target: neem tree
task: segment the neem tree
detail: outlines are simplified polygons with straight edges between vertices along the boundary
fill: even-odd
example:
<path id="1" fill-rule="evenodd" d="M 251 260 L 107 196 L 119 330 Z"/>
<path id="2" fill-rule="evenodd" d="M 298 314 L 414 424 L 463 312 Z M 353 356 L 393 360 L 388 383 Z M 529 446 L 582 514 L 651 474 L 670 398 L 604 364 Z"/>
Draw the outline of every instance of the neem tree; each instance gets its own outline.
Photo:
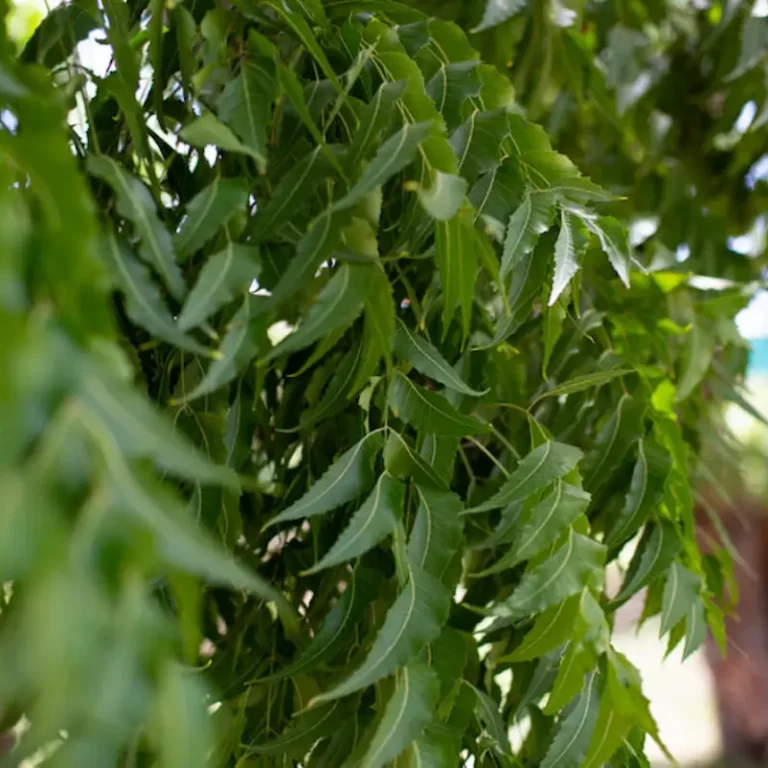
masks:
<path id="1" fill-rule="evenodd" d="M 756 263 L 728 252 L 727 236 L 744 231 L 765 207 L 764 185 L 744 186 L 744 174 L 759 155 L 766 111 L 750 135 L 719 130 L 750 99 L 764 105 L 765 24 L 736 2 L 703 10 L 609 1 L 571 13 L 562 2 L 400 3 L 383 0 L 280 0 L 178 3 L 81 0 L 51 11 L 19 57 L 3 37 L 0 58 L 0 433 L 0 578 L 5 584 L 0 622 L 0 697 L 8 727 L 25 714 L 29 725 L 11 761 L 42 749 L 54 766 L 266 766 L 645 765 L 643 742 L 658 735 L 634 667 L 610 645 L 615 610 L 647 585 L 645 616 L 661 613 L 661 629 L 689 655 L 711 630 L 723 644 L 721 592 L 731 573 L 727 548 L 703 556 L 695 544 L 691 473 L 720 396 L 734 397 L 746 354 L 732 321 L 749 294 L 740 284 L 714 294 L 690 285 L 689 269 L 751 281 Z M 110 50 L 107 75 L 95 77 L 76 45 L 95 30 Z M 605 593 L 606 569 L 640 536 L 617 595 Z M 625 226 L 640 214 L 653 214 L 655 231 L 633 254 Z M 681 268 L 672 254 L 682 245 L 692 254 Z M 685 112 L 690 100 L 709 121 Z"/>

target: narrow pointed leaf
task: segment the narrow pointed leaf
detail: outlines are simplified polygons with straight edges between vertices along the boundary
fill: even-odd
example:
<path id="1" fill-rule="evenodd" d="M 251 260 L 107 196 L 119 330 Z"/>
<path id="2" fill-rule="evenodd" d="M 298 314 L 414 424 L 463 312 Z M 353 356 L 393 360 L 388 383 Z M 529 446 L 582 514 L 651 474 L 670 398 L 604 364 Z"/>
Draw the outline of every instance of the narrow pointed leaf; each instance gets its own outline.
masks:
<path id="1" fill-rule="evenodd" d="M 209 257 L 200 273 L 196 283 L 187 298 L 178 319 L 179 329 L 186 330 L 198 326 L 237 295 L 242 295 L 259 273 L 260 268 L 256 260 L 259 251 L 254 248 L 237 244 L 230 241 L 225 249 Z"/>
<path id="2" fill-rule="evenodd" d="M 247 749 L 248 754 L 263 755 L 287 755 L 299 752 L 303 755 L 321 738 L 332 733 L 337 729 L 342 706 L 342 702 L 332 702 L 327 705 L 307 712 L 300 717 L 278 737 L 268 742 L 250 745 Z"/>
<path id="3" fill-rule="evenodd" d="M 672 461 L 668 453 L 652 442 L 641 439 L 638 443 L 638 457 L 633 473 L 629 490 L 623 507 L 620 513 L 611 523 L 606 542 L 610 547 L 617 546 L 632 537 L 656 508 L 663 497 L 666 481 L 671 469 Z"/>
<path id="4" fill-rule="evenodd" d="M 355 513 L 348 525 L 328 552 L 317 564 L 306 572 L 314 573 L 362 555 L 388 536 L 393 533 L 402 514 L 405 496 L 405 486 L 384 472 L 366 501 Z"/>
<path id="5" fill-rule="evenodd" d="M 397 112 L 395 107 L 397 102 L 402 96 L 406 87 L 406 81 L 399 80 L 394 82 L 386 82 L 381 85 L 363 114 L 357 131 L 353 137 L 347 154 L 346 163 L 348 168 L 353 169 L 365 158 L 371 146 L 379 137 L 384 130 L 392 121 Z"/>
<path id="6" fill-rule="evenodd" d="M 549 608 L 538 616 L 533 626 L 516 649 L 509 655 L 508 659 L 513 662 L 526 661 L 540 657 L 553 650 L 570 640 L 573 635 L 575 621 L 578 615 L 580 598 L 577 594 L 562 602 Z"/>
<path id="7" fill-rule="evenodd" d="M 567 287 L 579 268 L 575 240 L 575 236 L 572 223 L 567 213 L 563 212 L 560 231 L 555 246 L 555 269 L 552 288 L 548 304 L 552 306 Z"/>
<path id="8" fill-rule="evenodd" d="M 368 570 L 359 567 L 352 573 L 348 584 L 338 601 L 325 618 L 321 627 L 296 661 L 270 675 L 260 678 L 259 682 L 264 682 L 294 677 L 315 668 L 319 664 L 337 654 L 372 600 L 376 598 L 377 575 Z"/>
<path id="9" fill-rule="evenodd" d="M 387 703 L 383 716 L 363 758 L 362 765 L 366 768 L 381 768 L 397 758 L 421 732 L 432 719 L 439 688 L 437 676 L 431 668 L 420 662 L 412 662 L 400 671 L 393 696 Z"/>
<path id="10" fill-rule="evenodd" d="M 524 524 L 520 526 L 517 535 L 510 548 L 503 557 L 489 568 L 477 575 L 480 576 L 499 572 L 513 567 L 524 560 L 530 559 L 555 543 L 561 534 L 578 516 L 586 511 L 591 495 L 562 481 L 557 481 L 554 489 L 544 500 L 534 507 Z"/>
<path id="11" fill-rule="evenodd" d="M 424 730 L 411 745 L 404 757 L 404 765 L 408 768 L 443 768 L 447 765 L 451 765 L 455 756 L 459 751 L 459 735 L 454 728 L 435 719 Z"/>
<path id="12" fill-rule="evenodd" d="M 664 572 L 671 565 L 681 548 L 681 542 L 678 534 L 673 525 L 665 520 L 657 523 L 649 523 L 646 528 L 628 568 L 626 577 L 618 594 L 615 599 L 615 603 L 622 603 Z"/>
<path id="13" fill-rule="evenodd" d="M 419 506 L 408 544 L 408 559 L 430 574 L 442 579 L 449 565 L 460 548 L 462 539 L 462 523 L 459 514 L 463 507 L 461 500 L 454 494 L 417 486 Z"/>
<path id="14" fill-rule="evenodd" d="M 390 429 L 387 443 L 384 453 L 384 461 L 386 470 L 395 477 L 401 478 L 412 477 L 416 483 L 426 487 L 447 490 L 448 484 L 418 452 L 414 449 L 409 440 L 394 429 Z"/>
<path id="15" fill-rule="evenodd" d="M 471 513 L 487 511 L 506 506 L 517 500 L 523 500 L 553 481 L 563 477 L 575 467 L 583 455 L 578 448 L 554 441 L 547 441 L 535 449 L 525 457 L 502 487 L 491 499 L 472 509 Z"/>
<path id="16" fill-rule="evenodd" d="M 445 398 L 414 383 L 400 372 L 395 372 L 391 382 L 388 395 L 388 402 L 397 417 L 423 431 L 434 434 L 459 436 L 483 434 L 489 431 L 489 426 L 456 410 Z"/>
<path id="17" fill-rule="evenodd" d="M 428 135 L 431 129 L 431 123 L 424 122 L 414 124 L 408 123 L 381 145 L 378 151 L 357 182 L 342 199 L 334 204 L 334 210 L 344 210 L 352 207 L 382 185 L 412 162 L 419 145 Z"/>
<path id="18" fill-rule="evenodd" d="M 689 397 L 702 380 L 710 367 L 714 354 L 714 340 L 697 325 L 694 325 L 688 336 L 685 353 L 685 361 L 677 388 L 677 400 L 681 401 Z"/>
<path id="19" fill-rule="evenodd" d="M 320 147 L 316 147 L 289 169 L 276 185 L 268 202 L 256 212 L 252 236 L 256 243 L 266 238 L 291 219 L 302 205 L 310 200 L 324 179 L 328 178 L 333 171 L 333 166 Z"/>
<path id="20" fill-rule="evenodd" d="M 511 597 L 496 606 L 494 612 L 498 615 L 515 618 L 538 613 L 580 591 L 585 587 L 601 588 L 604 576 L 605 548 L 594 540 L 571 531 L 566 540 L 548 559 L 526 572 Z"/>
<path id="21" fill-rule="evenodd" d="M 670 630 L 686 615 L 697 600 L 701 586 L 701 578 L 683 566 L 676 560 L 669 568 L 663 589 L 660 631 L 661 637 Z"/>
<path id="22" fill-rule="evenodd" d="M 348 695 L 364 688 L 391 674 L 400 666 L 407 663 L 430 642 L 439 636 L 441 627 L 447 618 L 451 595 L 439 580 L 422 570 L 416 564 L 409 564 L 409 581 L 388 612 L 384 622 L 364 662 L 348 677 L 331 690 L 316 697 L 312 704 L 335 699 Z"/>
<path id="23" fill-rule="evenodd" d="M 477 274 L 477 259 L 475 245 L 477 234 L 467 211 L 462 210 L 449 221 L 435 221 L 435 239 L 436 243 L 435 256 L 441 279 L 443 291 L 443 336 L 446 336 L 451 322 L 457 311 L 460 311 L 464 338 L 469 335 L 474 297 L 474 290 Z"/>
<path id="24" fill-rule="evenodd" d="M 183 261 L 214 237 L 236 210 L 243 209 L 248 197 L 248 191 L 243 181 L 239 179 L 217 179 L 200 192 L 187 204 L 186 216 L 173 240 L 175 250 Z"/>
<path id="25" fill-rule="evenodd" d="M 243 143 L 229 127 L 210 112 L 207 112 L 184 127 L 178 136 L 185 142 L 199 148 L 203 148 L 210 144 L 226 151 L 250 156 L 258 163 L 262 163 L 264 158 Z"/>
<path id="26" fill-rule="evenodd" d="M 404 323 L 398 322 L 394 340 L 394 352 L 402 360 L 409 362 L 421 373 L 455 391 L 465 395 L 478 397 L 486 393 L 471 388 L 462 380 L 450 364 L 430 342 L 412 332 Z"/>
<path id="27" fill-rule="evenodd" d="M 371 270 L 376 268 L 370 265 L 344 263 L 320 294 L 316 302 L 310 309 L 297 331 L 287 337 L 271 354 L 271 358 L 283 356 L 304 348 L 317 341 L 337 328 L 347 326 L 360 314 L 370 283 Z"/>
<path id="28" fill-rule="evenodd" d="M 429 81 L 426 86 L 426 91 L 443 117 L 450 131 L 461 122 L 463 105 L 468 99 L 479 95 L 481 86 L 477 60 L 443 63 Z"/>
<path id="29" fill-rule="evenodd" d="M 600 699 L 596 680 L 597 674 L 592 674 L 584 691 L 573 705 L 563 714 L 552 743 L 541 764 L 542 768 L 580 768 L 585 757 L 591 741 L 597 718 Z"/>
<path id="30" fill-rule="evenodd" d="M 242 60 L 239 76 L 227 83 L 219 99 L 218 112 L 220 119 L 232 129 L 253 154 L 262 173 L 266 167 L 267 149 L 266 145 L 267 131 L 272 119 L 272 104 L 276 89 L 274 63 L 264 57 L 255 57 Z"/>
<path id="31" fill-rule="evenodd" d="M 105 240 L 104 251 L 116 281 L 126 298 L 126 311 L 131 320 L 150 332 L 182 349 L 201 355 L 209 356 L 211 352 L 193 338 L 182 332 L 176 325 L 160 294 L 160 289 L 152 279 L 147 268 L 132 255 L 124 244 L 118 241 L 114 235 L 108 235 Z"/>
<path id="32" fill-rule="evenodd" d="M 502 278 L 509 274 L 522 260 L 529 253 L 533 250 L 540 235 L 547 231 L 552 225 L 555 212 L 555 198 L 549 193 L 529 192 L 518 209 L 513 213 L 509 220 L 500 271 Z"/>
<path id="33" fill-rule="evenodd" d="M 246 295 L 244 302 L 230 322 L 219 349 L 220 357 L 211 362 L 202 381 L 185 398 L 186 402 L 212 392 L 224 386 L 245 370 L 247 366 L 266 345 L 266 331 L 267 315 L 263 314 L 253 320 L 251 297 Z"/>
<path id="34" fill-rule="evenodd" d="M 370 488 L 374 481 L 373 462 L 384 443 L 380 431 L 367 435 L 332 464 L 322 477 L 318 479 L 304 496 L 288 508 L 270 520 L 269 525 L 316 516 L 327 512 L 358 497 Z"/>
<path id="35" fill-rule="evenodd" d="M 548 397 L 557 397 L 583 391 L 594 387 L 598 387 L 615 379 L 634 373 L 632 369 L 621 368 L 604 371 L 600 371 L 575 377 L 561 384 L 556 386 L 539 396 L 538 400 Z"/>
<path id="36" fill-rule="evenodd" d="M 630 264 L 629 245 L 626 232 L 619 222 L 610 217 L 603 217 L 599 221 L 589 218 L 584 219 L 585 224 L 596 234 L 603 250 L 607 256 L 614 270 L 626 287 L 630 287 Z"/>
<path id="37" fill-rule="evenodd" d="M 181 272 L 175 260 L 171 236 L 158 217 L 156 208 L 148 189 L 139 180 L 125 172 L 113 159 L 103 156 L 90 156 L 88 160 L 88 170 L 111 186 L 116 195 L 118 213 L 132 222 L 141 241 L 140 253 L 155 269 L 162 278 L 172 295 L 180 300 L 188 291 Z"/>
<path id="38" fill-rule="evenodd" d="M 476 699 L 475 712 L 485 727 L 490 737 L 496 743 L 502 754 L 511 755 L 512 752 L 507 733 L 507 728 L 500 713 L 498 704 L 489 695 L 464 681 L 474 693 Z"/>
<path id="39" fill-rule="evenodd" d="M 683 660 L 687 659 L 693 653 L 700 648 L 706 637 L 707 631 L 707 627 L 704 604 L 701 598 L 697 598 L 691 606 L 686 616 L 686 625 L 685 629 L 686 633 L 685 642 L 683 650 Z"/>

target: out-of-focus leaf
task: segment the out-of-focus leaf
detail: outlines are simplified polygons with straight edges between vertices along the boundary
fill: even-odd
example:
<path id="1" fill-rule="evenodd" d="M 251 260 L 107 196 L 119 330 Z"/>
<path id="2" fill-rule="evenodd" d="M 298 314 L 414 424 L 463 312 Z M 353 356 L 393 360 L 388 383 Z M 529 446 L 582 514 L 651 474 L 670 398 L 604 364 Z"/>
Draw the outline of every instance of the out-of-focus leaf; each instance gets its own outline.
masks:
<path id="1" fill-rule="evenodd" d="M 444 397 L 429 391 L 413 382 L 401 373 L 396 371 L 391 381 L 388 396 L 389 405 L 397 417 L 423 431 L 435 434 L 460 436 L 482 434 L 489 431 L 488 426 L 474 418 L 460 413 Z"/>
<path id="2" fill-rule="evenodd" d="M 182 140 L 196 147 L 203 148 L 210 144 L 226 151 L 250 156 L 259 164 L 264 163 L 264 158 L 250 147 L 243 143 L 230 128 L 212 113 L 206 112 L 200 117 L 191 122 L 182 129 L 180 136 Z"/>
<path id="3" fill-rule="evenodd" d="M 713 358 L 714 350 L 714 343 L 711 337 L 696 324 L 688 335 L 685 353 L 685 359 L 679 382 L 677 386 L 677 398 L 678 402 L 686 399 L 701 382 L 709 368 Z"/>
<path id="4" fill-rule="evenodd" d="M 601 386 L 606 383 L 620 377 L 633 373 L 634 371 L 630 369 L 623 369 L 619 368 L 605 371 L 597 371 L 593 373 L 581 375 L 567 381 L 548 390 L 538 397 L 541 399 L 547 397 L 557 397 L 574 393 Z"/>
<path id="5" fill-rule="evenodd" d="M 479 25 L 472 30 L 475 34 L 476 33 L 489 29 L 502 23 L 521 11 L 527 5 L 527 0 L 487 0 L 483 16 Z"/>
<path id="6" fill-rule="evenodd" d="M 670 567 L 666 578 L 663 592 L 660 631 L 660 635 L 664 635 L 688 613 L 691 607 L 697 600 L 701 585 L 701 578 L 675 560 Z"/>
<path id="7" fill-rule="evenodd" d="M 431 186 L 425 189 L 419 186 L 418 194 L 422 205 L 428 214 L 434 219 L 441 221 L 448 221 L 454 217 L 463 204 L 467 191 L 467 183 L 462 177 L 452 174 L 447 174 L 436 170 Z"/>
<path id="8" fill-rule="evenodd" d="M 300 717 L 279 736 L 275 739 L 261 744 L 253 744 L 248 747 L 248 753 L 258 755 L 283 755 L 292 754 L 298 750 L 302 755 L 308 751 L 317 740 L 334 732 L 337 727 L 342 705 L 337 701 L 307 712 Z"/>

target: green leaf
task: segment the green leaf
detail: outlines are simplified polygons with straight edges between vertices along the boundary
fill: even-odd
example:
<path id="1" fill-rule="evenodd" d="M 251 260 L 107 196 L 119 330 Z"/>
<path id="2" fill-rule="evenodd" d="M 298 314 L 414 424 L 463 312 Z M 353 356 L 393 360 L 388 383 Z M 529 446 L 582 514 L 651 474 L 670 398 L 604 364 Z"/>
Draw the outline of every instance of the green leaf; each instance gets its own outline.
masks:
<path id="1" fill-rule="evenodd" d="M 626 231 L 616 219 L 609 217 L 603 217 L 598 221 L 592 218 L 583 218 L 584 222 L 589 229 L 596 234 L 603 250 L 607 256 L 614 270 L 626 287 L 630 287 L 630 251 Z"/>
<path id="2" fill-rule="evenodd" d="M 474 291 L 477 274 L 477 259 L 475 246 L 477 235 L 468 212 L 464 209 L 449 221 L 435 221 L 435 258 L 440 274 L 443 291 L 443 337 L 446 337 L 452 320 L 457 310 L 461 311 L 463 334 L 465 338 L 469 335 L 474 297 Z"/>
<path id="3" fill-rule="evenodd" d="M 362 760 L 362 765 L 366 768 L 380 768 L 398 757 L 413 740 L 417 738 L 426 725 L 432 720 L 439 690 L 438 680 L 434 671 L 421 662 L 412 662 L 400 671 L 393 696 L 388 701 L 381 720 Z"/>
<path id="4" fill-rule="evenodd" d="M 461 500 L 453 493 L 416 486 L 419 499 L 419 508 L 411 531 L 407 549 L 409 561 L 416 563 L 421 569 L 435 577 L 442 579 L 449 565 L 460 548 L 462 540 L 462 523 L 459 514 L 463 507 Z"/>
<path id="5" fill-rule="evenodd" d="M 225 249 L 209 257 L 200 273 L 195 285 L 187 297 L 178 319 L 179 329 L 186 331 L 201 324 L 237 295 L 242 295 L 259 273 L 260 267 L 256 260 L 259 251 L 254 248 L 237 244 L 230 241 Z"/>
<path id="6" fill-rule="evenodd" d="M 551 294 L 548 301 L 549 307 L 553 305 L 567 287 L 579 268 L 576 245 L 572 223 L 567 213 L 563 210 L 562 214 L 560 231 L 555 246 L 555 269 Z"/>
<path id="7" fill-rule="evenodd" d="M 87 163 L 89 172 L 100 178 L 112 187 L 116 195 L 118 213 L 133 223 L 141 240 L 140 255 L 152 265 L 161 276 L 174 298 L 181 300 L 188 290 L 178 266 L 175 261 L 171 237 L 158 217 L 154 202 L 148 190 L 139 180 L 125 172 L 113 159 L 105 156 L 89 156 Z"/>
<path id="8" fill-rule="evenodd" d="M 333 210 L 345 210 L 354 206 L 412 162 L 420 143 L 429 135 L 432 125 L 429 121 L 414 124 L 408 123 L 381 145 L 374 158 L 366 168 L 360 178 L 344 197 L 334 204 Z"/>
<path id="9" fill-rule="evenodd" d="M 461 681 L 473 691 L 476 700 L 475 711 L 478 717 L 485 727 L 490 737 L 498 746 L 502 754 L 511 756 L 512 752 L 507 733 L 507 728 L 503 720 L 497 703 L 487 694 L 466 681 Z"/>
<path id="10" fill-rule="evenodd" d="M 486 424 L 459 412 L 443 397 L 427 390 L 413 382 L 397 370 L 391 380 L 388 395 L 388 404 L 397 417 L 423 431 L 434 434 L 460 437 L 486 433 L 490 430 Z"/>
<path id="11" fill-rule="evenodd" d="M 421 373 L 455 391 L 465 395 L 478 397 L 486 393 L 473 389 L 463 382 L 456 372 L 433 345 L 425 339 L 412 333 L 406 325 L 399 320 L 394 340 L 394 353 L 402 360 L 408 362 Z"/>
<path id="12" fill-rule="evenodd" d="M 533 626 L 520 644 L 505 660 L 516 662 L 531 660 L 540 657 L 553 650 L 570 640 L 573 635 L 575 622 L 579 612 L 580 596 L 575 595 L 562 602 L 549 608 L 538 616 Z"/>
<path id="13" fill-rule="evenodd" d="M 403 590 L 389 610 L 382 626 L 364 662 L 350 675 L 329 691 L 315 698 L 311 705 L 346 696 L 364 688 L 391 674 L 394 670 L 410 661 L 430 642 L 437 638 L 448 614 L 451 596 L 441 582 L 412 563 L 408 563 L 409 580 Z"/>
<path id="14" fill-rule="evenodd" d="M 707 628 L 704 604 L 702 600 L 698 597 L 690 607 L 686 615 L 686 637 L 683 652 L 683 660 L 686 659 L 700 647 L 706 638 Z"/>
<path id="15" fill-rule="evenodd" d="M 567 314 L 565 308 L 558 303 L 544 311 L 544 320 L 543 324 L 544 340 L 544 348 L 542 364 L 542 377 L 546 379 L 548 369 L 552 354 L 556 345 L 562 334 L 563 324 Z"/>
<path id="16" fill-rule="evenodd" d="M 582 764 L 590 744 L 597 718 L 600 699 L 597 689 L 596 674 L 592 674 L 584 691 L 569 709 L 564 712 L 551 745 L 541 764 L 542 768 L 579 768 Z"/>
<path id="17" fill-rule="evenodd" d="M 629 448 L 643 431 L 643 421 L 647 405 L 628 395 L 623 395 L 620 400 L 616 409 L 599 433 L 593 449 L 586 455 L 582 468 L 585 487 L 592 491 L 596 491 L 608 482 L 622 462 Z"/>
<path id="18" fill-rule="evenodd" d="M 213 736 L 211 721 L 205 705 L 207 691 L 200 676 L 176 663 L 167 661 L 160 673 L 157 697 L 156 725 L 158 730 L 158 744 L 160 748 L 160 758 L 157 768 L 176 768 L 183 765 L 192 768 L 204 768 L 207 762 L 206 755 Z"/>
<path id="19" fill-rule="evenodd" d="M 217 234 L 220 229 L 231 217 L 235 211 L 243 209 L 248 197 L 248 191 L 243 181 L 239 179 L 217 179 L 213 183 L 203 189 L 187 204 L 185 217 L 173 239 L 173 245 L 181 261 L 186 260 Z"/>
<path id="20" fill-rule="evenodd" d="M 532 510 L 524 523 L 520 526 L 512 545 L 502 558 L 487 569 L 476 575 L 481 576 L 502 571 L 513 567 L 524 560 L 528 560 L 554 544 L 565 529 L 587 510 L 591 496 L 580 489 L 558 480 L 553 491 Z"/>
<path id="21" fill-rule="evenodd" d="M 475 60 L 442 63 L 436 72 L 426 85 L 426 91 L 443 117 L 449 130 L 454 129 L 462 120 L 462 107 L 467 100 L 480 94 L 481 83 L 478 68 L 479 62 Z"/>
<path id="22" fill-rule="evenodd" d="M 142 263 L 135 259 L 124 244 L 116 239 L 114 235 L 109 234 L 106 238 L 104 250 L 117 284 L 126 297 L 126 311 L 131 320 L 156 336 L 175 345 L 180 348 L 201 355 L 209 356 L 211 352 L 193 338 L 182 332 L 176 325 L 160 294 L 159 288 L 152 280 L 148 270 Z"/>
<path id="23" fill-rule="evenodd" d="M 103 424 L 125 455 L 151 458 L 157 466 L 177 476 L 197 482 L 226 485 L 237 489 L 237 478 L 230 469 L 213 465 L 195 446 L 175 430 L 173 424 L 167 416 L 153 407 L 146 398 L 115 379 L 106 380 L 94 372 L 83 374 L 79 389 L 79 398 L 91 417 Z"/>
<path id="24" fill-rule="evenodd" d="M 602 371 L 598 371 L 588 374 L 577 376 L 541 394 L 535 402 L 547 397 L 557 397 L 583 391 L 594 387 L 598 387 L 608 382 L 635 372 L 634 370 L 621 368 Z"/>
<path id="25" fill-rule="evenodd" d="M 487 511 L 506 506 L 517 500 L 523 500 L 553 481 L 563 477 L 575 467 L 583 455 L 578 448 L 554 441 L 547 441 L 535 449 L 525 457 L 501 488 L 492 498 L 468 511 L 472 513 Z"/>
<path id="26" fill-rule="evenodd" d="M 459 751 L 459 737 L 454 729 L 449 726 L 438 721 L 433 721 L 425 728 L 421 734 L 412 744 L 404 757 L 406 768 L 441 768 L 452 763 L 453 758 Z"/>
<path id="27" fill-rule="evenodd" d="M 179 134 L 179 138 L 190 145 L 202 148 L 210 144 L 226 151 L 250 156 L 259 164 L 264 163 L 264 158 L 240 141 L 236 135 L 226 124 L 222 122 L 212 113 L 207 112 L 185 126 Z"/>
<path id="28" fill-rule="evenodd" d="M 319 295 L 316 303 L 312 306 L 298 329 L 277 346 L 268 357 L 273 358 L 286 355 L 309 346 L 337 328 L 347 326 L 361 313 L 371 280 L 371 271 L 376 267 L 369 265 L 343 263 Z"/>
<path id="29" fill-rule="evenodd" d="M 415 482 L 424 486 L 447 490 L 448 484 L 419 453 L 415 451 L 408 439 L 390 427 L 388 440 L 384 453 L 385 468 L 389 473 L 398 478 L 413 477 Z"/>
<path id="30" fill-rule="evenodd" d="M 424 209 L 433 219 L 441 221 L 448 221 L 456 215 L 464 202 L 467 191 L 467 182 L 461 177 L 454 174 L 447 174 L 440 171 L 435 171 L 431 186 L 427 188 L 419 187 L 418 192 L 420 201 Z"/>
<path id="31" fill-rule="evenodd" d="M 362 346 L 352 349 L 345 355 L 332 377 L 319 403 L 314 407 L 307 410 L 302 414 L 299 424 L 300 429 L 306 429 L 314 424 L 332 417 L 345 408 L 352 394 L 352 386 L 362 355 Z"/>
<path id="32" fill-rule="evenodd" d="M 632 537 L 657 506 L 663 497 L 666 481 L 671 469 L 672 461 L 668 453 L 651 441 L 641 439 L 638 443 L 638 457 L 633 473 L 629 490 L 622 510 L 612 521 L 605 542 L 611 547 L 618 546 Z"/>
<path id="33" fill-rule="evenodd" d="M 479 24 L 471 31 L 475 34 L 498 25 L 520 12 L 527 5 L 527 0 L 486 0 L 486 5 L 482 19 Z"/>
<path id="34" fill-rule="evenodd" d="M 689 334 L 686 346 L 684 362 L 677 388 L 677 401 L 679 402 L 689 397 L 705 376 L 712 362 L 714 354 L 714 340 L 697 325 L 694 325 Z"/>
<path id="35" fill-rule="evenodd" d="M 396 316 L 391 284 L 384 271 L 377 266 L 370 271 L 371 283 L 365 299 L 364 308 L 363 357 L 351 390 L 355 392 L 362 388 L 375 373 L 382 358 L 384 358 L 388 371 L 391 365 L 392 347 Z"/>
<path id="36" fill-rule="evenodd" d="M 484 112 L 473 112 L 469 119 L 456 129 L 450 137 L 450 142 L 458 161 L 458 167 L 462 174 L 470 183 L 474 183 L 479 175 L 493 170 L 498 166 L 503 145 L 509 134 L 508 115 L 504 109 Z"/>
<path id="37" fill-rule="evenodd" d="M 295 215 L 303 203 L 310 200 L 322 182 L 332 174 L 332 164 L 323 153 L 321 147 L 316 147 L 290 168 L 281 178 L 268 201 L 256 212 L 252 234 L 253 241 L 259 242 L 267 238 Z"/>
<path id="38" fill-rule="evenodd" d="M 320 738 L 330 735 L 337 729 L 342 710 L 342 702 L 333 702 L 325 706 L 311 710 L 300 717 L 277 738 L 271 741 L 260 744 L 251 744 L 247 749 L 247 754 L 264 755 L 286 755 L 295 754 L 298 750 L 303 756 Z"/>
<path id="39" fill-rule="evenodd" d="M 546 705 L 543 710 L 545 714 L 554 715 L 568 705 L 578 694 L 584 690 L 585 682 L 585 676 L 595 668 L 596 660 L 594 652 L 575 638 L 569 645 L 559 664 L 559 668 Z"/>
<path id="40" fill-rule="evenodd" d="M 701 578 L 675 560 L 669 568 L 664 586 L 661 615 L 660 636 L 662 636 L 672 629 L 687 614 L 698 598 L 701 586 Z"/>
<path id="41" fill-rule="evenodd" d="M 555 201 L 554 196 L 548 193 L 534 192 L 529 191 L 524 198 L 522 203 L 509 219 L 500 271 L 502 278 L 506 277 L 534 248 L 539 237 L 552 226 L 555 213 Z"/>
<path id="42" fill-rule="evenodd" d="M 494 608 L 494 614 L 514 619 L 538 613 L 553 605 L 582 590 L 585 586 L 598 589 L 602 586 L 604 576 L 605 548 L 590 538 L 576 533 L 571 530 L 563 544 L 546 560 L 528 569 L 512 595 Z"/>
<path id="43" fill-rule="evenodd" d="M 275 97 L 276 87 L 274 65 L 272 61 L 263 57 L 253 57 L 242 60 L 239 77 L 229 80 L 221 94 L 218 105 L 218 115 L 223 122 L 230 127 L 252 154 L 261 172 L 265 172 L 267 161 L 267 132 L 272 120 L 271 104 Z"/>
<path id="44" fill-rule="evenodd" d="M 353 628 L 362 617 L 365 610 L 376 597 L 376 587 L 378 583 L 376 576 L 372 571 L 359 567 L 352 572 L 347 585 L 336 604 L 327 614 L 320 629 L 314 635 L 309 644 L 294 662 L 272 674 L 260 678 L 259 683 L 295 677 L 317 667 L 321 663 L 339 652 L 346 638 L 351 635 Z"/>
<path id="45" fill-rule="evenodd" d="M 671 565 L 681 548 L 681 542 L 677 532 L 672 524 L 664 520 L 656 523 L 651 523 L 647 525 L 628 568 L 626 576 L 621 588 L 613 602 L 619 604 L 625 602 L 634 594 L 660 575 Z"/>
<path id="46" fill-rule="evenodd" d="M 211 363 L 203 379 L 184 399 L 187 402 L 214 391 L 226 385 L 242 372 L 266 343 L 266 330 L 267 316 L 263 314 L 254 321 L 252 317 L 252 304 L 251 297 L 246 295 L 243 303 L 228 325 L 227 330 L 219 350 L 219 357 Z"/>
<path id="47" fill-rule="evenodd" d="M 332 547 L 319 562 L 305 573 L 311 574 L 360 556 L 375 546 L 394 531 L 402 514 L 405 496 L 405 486 L 385 472 L 381 476 L 367 500 L 354 514 L 345 530 L 341 533 Z"/>
<path id="48" fill-rule="evenodd" d="M 354 169 L 366 156 L 370 148 L 377 140 L 398 113 L 394 108 L 406 89 L 406 81 L 400 80 L 395 82 L 384 82 L 378 89 L 374 97 L 363 113 L 359 126 L 353 137 L 348 150 L 345 165 L 350 169 Z"/>

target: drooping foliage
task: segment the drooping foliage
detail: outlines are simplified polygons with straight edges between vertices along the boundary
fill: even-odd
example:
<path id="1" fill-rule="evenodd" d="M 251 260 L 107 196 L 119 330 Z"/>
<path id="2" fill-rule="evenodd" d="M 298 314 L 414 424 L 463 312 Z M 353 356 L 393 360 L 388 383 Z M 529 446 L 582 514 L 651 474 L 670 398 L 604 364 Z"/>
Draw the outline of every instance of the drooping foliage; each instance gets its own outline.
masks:
<path id="1" fill-rule="evenodd" d="M 748 230 L 765 207 L 765 184 L 745 175 L 765 147 L 766 27 L 745 2 L 686 9 L 678 3 L 461 2 L 401 4 L 392 0 L 279 0 L 176 3 L 74 0 L 51 11 L 20 53 L 0 40 L 0 316 L 2 320 L 0 571 L 0 702 L 9 726 L 25 715 L 24 735 L 11 761 L 43 750 L 52 766 L 124 766 L 645 765 L 643 741 L 659 737 L 636 670 L 610 643 L 617 608 L 647 587 L 644 618 L 658 614 L 670 647 L 693 653 L 709 628 L 722 645 L 723 589 L 731 574 L 727 546 L 702 555 L 695 542 L 692 473 L 721 398 L 741 398 L 736 383 L 747 355 L 732 318 L 746 302 L 760 263 L 730 252 L 728 238 Z M 760 110 L 747 133 L 731 126 L 747 99 Z M 715 293 L 699 278 L 706 273 L 734 281 Z M 107 52 L 107 67 L 93 73 L 94 51 Z"/>

